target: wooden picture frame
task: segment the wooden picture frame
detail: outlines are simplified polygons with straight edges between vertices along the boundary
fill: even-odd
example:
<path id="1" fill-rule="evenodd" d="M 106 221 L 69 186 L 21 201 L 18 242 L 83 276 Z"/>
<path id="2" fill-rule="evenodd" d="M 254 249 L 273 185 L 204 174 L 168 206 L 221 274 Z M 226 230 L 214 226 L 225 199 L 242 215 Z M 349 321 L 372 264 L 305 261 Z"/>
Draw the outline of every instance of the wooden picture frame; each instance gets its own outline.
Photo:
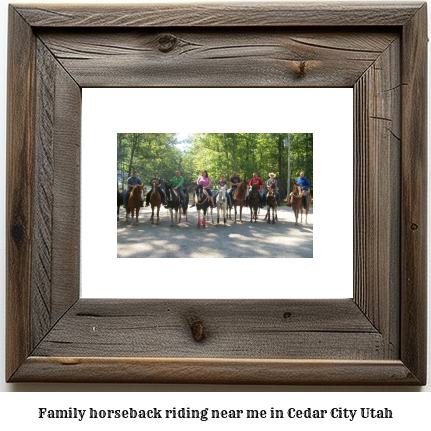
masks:
<path id="1" fill-rule="evenodd" d="M 427 135 L 427 73 L 426 69 L 427 23 L 426 3 L 401 4 L 349 3 L 264 3 L 148 5 L 11 5 L 9 11 L 7 149 L 7 302 L 6 379 L 10 382 L 128 382 L 386 385 L 426 385 Z M 159 87 L 350 87 L 354 89 L 354 299 L 328 300 L 93 300 L 80 298 L 80 149 L 81 87 Z M 288 274 L 280 274 L 280 283 L 288 279 Z"/>

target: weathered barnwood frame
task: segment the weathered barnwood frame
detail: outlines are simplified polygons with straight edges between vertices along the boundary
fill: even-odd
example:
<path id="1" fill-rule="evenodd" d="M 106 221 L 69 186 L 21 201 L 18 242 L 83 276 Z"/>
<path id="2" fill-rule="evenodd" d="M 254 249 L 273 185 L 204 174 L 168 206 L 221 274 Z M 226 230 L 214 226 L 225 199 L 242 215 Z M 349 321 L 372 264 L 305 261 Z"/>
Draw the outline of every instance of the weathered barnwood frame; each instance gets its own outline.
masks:
<path id="1" fill-rule="evenodd" d="M 426 5 L 422 3 L 359 3 L 264 3 L 156 5 L 10 5 L 9 20 L 7 150 L 7 353 L 6 376 L 8 381 L 268 383 L 277 384 L 369 384 L 420 385 L 426 383 L 426 195 L 427 159 L 426 52 L 427 36 Z M 94 300 L 79 298 L 80 137 L 82 87 L 157 87 L 161 86 L 239 87 L 350 87 L 354 89 L 354 299 L 336 300 Z"/>

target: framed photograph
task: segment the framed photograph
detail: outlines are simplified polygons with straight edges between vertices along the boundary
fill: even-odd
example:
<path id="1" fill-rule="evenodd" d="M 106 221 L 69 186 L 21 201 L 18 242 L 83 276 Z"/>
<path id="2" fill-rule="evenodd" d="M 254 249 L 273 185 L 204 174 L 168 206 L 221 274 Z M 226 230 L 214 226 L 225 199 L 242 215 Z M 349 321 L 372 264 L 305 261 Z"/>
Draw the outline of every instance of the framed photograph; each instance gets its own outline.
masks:
<path id="1" fill-rule="evenodd" d="M 10 382 L 123 382 L 328 385 L 426 385 L 427 193 L 427 18 L 426 3 L 270 3 L 119 5 L 13 5 L 9 7 L 6 236 L 7 252 L 6 380 Z M 337 193 L 353 193 L 353 298 L 328 299 L 266 299 L 202 298 L 90 299 L 81 297 L 81 122 L 83 88 L 353 88 L 353 191 L 338 190 L 335 178 L 321 202 L 329 212 L 337 209 Z M 340 270 L 335 254 L 325 277 Z M 289 273 L 276 273 L 277 283 L 289 283 Z M 329 229 L 338 236 L 336 217 Z M 104 205 L 109 206 L 108 193 L 103 190 Z M 162 112 L 168 124 L 172 112 Z"/>

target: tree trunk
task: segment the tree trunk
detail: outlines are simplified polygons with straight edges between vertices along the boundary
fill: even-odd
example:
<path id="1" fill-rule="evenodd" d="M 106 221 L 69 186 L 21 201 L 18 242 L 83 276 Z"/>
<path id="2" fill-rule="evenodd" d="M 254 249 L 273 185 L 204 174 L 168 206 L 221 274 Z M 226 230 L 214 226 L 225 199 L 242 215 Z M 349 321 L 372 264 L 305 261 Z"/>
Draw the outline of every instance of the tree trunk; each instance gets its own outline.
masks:
<path id="1" fill-rule="evenodd" d="M 135 133 L 136 134 L 132 134 L 132 145 L 131 154 L 128 171 L 128 176 L 129 178 L 132 174 L 133 165 L 134 157 L 135 152 L 138 146 L 139 138 L 139 134 Z"/>

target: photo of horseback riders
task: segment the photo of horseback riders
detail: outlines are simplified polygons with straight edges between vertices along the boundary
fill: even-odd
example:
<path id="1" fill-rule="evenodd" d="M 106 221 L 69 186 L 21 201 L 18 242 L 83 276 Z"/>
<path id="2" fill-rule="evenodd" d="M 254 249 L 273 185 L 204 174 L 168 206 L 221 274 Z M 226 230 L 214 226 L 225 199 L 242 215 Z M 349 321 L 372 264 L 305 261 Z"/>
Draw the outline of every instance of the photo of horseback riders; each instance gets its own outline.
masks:
<path id="1" fill-rule="evenodd" d="M 271 243 L 278 257 L 313 257 L 313 197 L 313 133 L 117 133 L 117 257 L 274 257 L 255 245 Z M 205 237 L 198 233 L 201 227 L 209 232 Z M 135 241 L 137 233 L 146 240 L 141 242 Z M 301 247 L 289 247 L 290 243 L 301 244 Z M 167 244 L 162 248 L 154 246 L 162 242 Z M 231 249 L 237 247 L 236 255 L 232 255 Z M 251 232 L 249 222 L 256 226 Z M 131 250 L 131 238 L 135 251 Z M 216 230 L 220 226 L 226 228 Z"/>

